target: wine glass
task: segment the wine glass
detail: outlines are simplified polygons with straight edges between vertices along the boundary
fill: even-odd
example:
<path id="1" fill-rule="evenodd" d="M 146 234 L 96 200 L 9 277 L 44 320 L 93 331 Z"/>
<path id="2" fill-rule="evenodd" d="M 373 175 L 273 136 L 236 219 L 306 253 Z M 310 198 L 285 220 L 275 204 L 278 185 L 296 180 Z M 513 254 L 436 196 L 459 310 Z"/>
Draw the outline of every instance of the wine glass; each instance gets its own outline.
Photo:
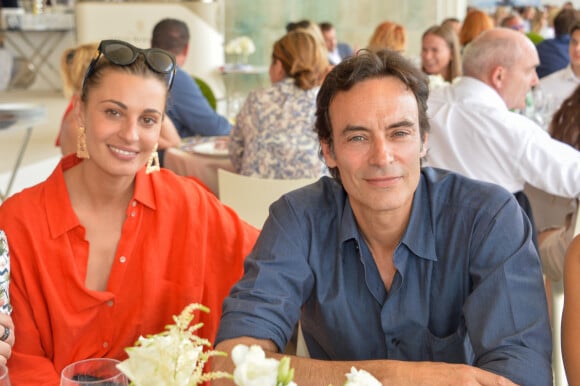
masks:
<path id="1" fill-rule="evenodd" d="M 547 130 L 553 115 L 558 106 L 553 95 L 544 91 L 540 88 L 534 88 L 532 92 L 533 104 L 533 115 L 532 119 L 536 121 L 541 127 Z"/>
<path id="2" fill-rule="evenodd" d="M 11 386 L 8 369 L 6 365 L 0 365 L 0 386 Z"/>
<path id="3" fill-rule="evenodd" d="M 94 358 L 75 362 L 65 367 L 61 373 L 61 386 L 127 386 L 129 382 L 126 376 L 115 366 L 121 362 L 115 359 L 105 358 Z"/>

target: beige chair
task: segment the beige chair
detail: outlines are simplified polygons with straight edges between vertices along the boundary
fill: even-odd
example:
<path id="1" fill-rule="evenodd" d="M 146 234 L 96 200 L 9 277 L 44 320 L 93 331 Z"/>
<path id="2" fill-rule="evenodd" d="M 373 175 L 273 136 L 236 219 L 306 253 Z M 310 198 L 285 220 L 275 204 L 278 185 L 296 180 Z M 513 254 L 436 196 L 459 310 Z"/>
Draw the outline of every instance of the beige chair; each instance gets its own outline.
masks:
<path id="1" fill-rule="evenodd" d="M 270 204 L 286 193 L 315 182 L 316 178 L 295 179 L 291 180 L 275 179 L 268 179 L 245 176 L 227 171 L 223 169 L 218 169 L 218 179 L 219 197 L 222 202 L 236 211 L 240 217 L 257 228 L 261 228 L 268 215 Z M 297 342 L 291 342 L 287 349 L 289 354 L 294 354 L 304 357 L 310 357 L 299 324 L 297 332 Z"/>
<path id="2" fill-rule="evenodd" d="M 240 217 L 257 228 L 261 228 L 269 213 L 269 206 L 281 196 L 288 192 L 312 183 L 318 179 L 311 178 L 287 180 L 279 179 L 268 179 L 246 176 L 230 172 L 223 169 L 218 169 L 218 183 L 219 197 L 222 202 L 236 211 Z"/>

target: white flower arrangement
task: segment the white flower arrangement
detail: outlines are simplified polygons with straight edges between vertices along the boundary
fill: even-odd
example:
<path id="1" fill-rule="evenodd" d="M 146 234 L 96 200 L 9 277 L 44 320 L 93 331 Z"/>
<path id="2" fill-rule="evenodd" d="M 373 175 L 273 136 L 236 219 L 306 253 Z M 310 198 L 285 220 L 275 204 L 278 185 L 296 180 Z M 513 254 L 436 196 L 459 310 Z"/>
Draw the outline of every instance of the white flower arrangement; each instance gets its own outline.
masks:
<path id="1" fill-rule="evenodd" d="M 130 357 L 116 366 L 131 380 L 132 386 L 196 386 L 211 380 L 221 378 L 229 378 L 238 386 L 298 386 L 293 382 L 294 369 L 290 367 L 290 357 L 284 357 L 280 360 L 266 357 L 265 353 L 260 346 L 236 345 L 232 351 L 231 356 L 235 366 L 233 375 L 226 372 L 202 372 L 209 358 L 216 355 L 223 356 L 228 354 L 219 351 L 203 349 L 212 346 L 210 342 L 195 335 L 195 331 L 204 324 L 200 323 L 190 326 L 196 310 L 209 313 L 209 309 L 199 304 L 189 304 L 179 315 L 173 317 L 175 324 L 166 326 L 166 331 L 146 337 L 140 337 L 135 346 L 125 349 Z M 353 366 L 343 386 L 381 386 L 380 382 L 369 373 L 363 370 L 357 370 Z"/>
<path id="2" fill-rule="evenodd" d="M 235 55 L 241 55 L 245 57 L 255 52 L 256 49 L 253 41 L 247 36 L 241 36 L 231 40 L 226 44 L 225 49 L 226 54 Z"/>
<path id="3" fill-rule="evenodd" d="M 204 324 L 200 323 L 190 326 L 196 310 L 209 312 L 208 308 L 198 304 L 189 304 L 179 315 L 173 317 L 175 324 L 167 326 L 164 332 L 146 337 L 140 337 L 135 346 L 126 349 L 129 358 L 122 362 L 117 366 L 131 381 L 134 386 L 195 386 L 207 381 L 219 378 L 232 378 L 231 374 L 224 372 L 213 372 L 203 373 L 204 367 L 210 357 L 218 355 L 226 355 L 225 353 L 211 350 L 204 351 L 204 347 L 211 347 L 211 343 L 207 340 L 201 338 L 193 333 Z"/>

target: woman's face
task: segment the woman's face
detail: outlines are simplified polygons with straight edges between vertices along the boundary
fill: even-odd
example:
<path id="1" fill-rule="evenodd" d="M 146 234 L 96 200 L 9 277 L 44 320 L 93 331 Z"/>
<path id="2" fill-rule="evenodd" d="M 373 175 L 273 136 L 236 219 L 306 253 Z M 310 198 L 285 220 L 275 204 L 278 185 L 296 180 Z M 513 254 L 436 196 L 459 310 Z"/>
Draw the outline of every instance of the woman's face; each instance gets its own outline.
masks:
<path id="1" fill-rule="evenodd" d="M 79 105 L 79 123 L 85 127 L 87 148 L 90 156 L 90 163 L 95 165 L 107 174 L 119 176 L 134 176 L 147 162 L 158 140 L 162 121 L 164 115 L 167 93 L 166 85 L 159 79 L 131 74 L 111 68 L 103 69 L 100 83 L 89 90 L 86 102 Z"/>
<path id="2" fill-rule="evenodd" d="M 422 41 L 422 49 L 421 56 L 422 68 L 425 73 L 432 75 L 442 75 L 445 79 L 448 66 L 452 58 L 451 49 L 443 38 L 433 34 L 427 34 Z"/>

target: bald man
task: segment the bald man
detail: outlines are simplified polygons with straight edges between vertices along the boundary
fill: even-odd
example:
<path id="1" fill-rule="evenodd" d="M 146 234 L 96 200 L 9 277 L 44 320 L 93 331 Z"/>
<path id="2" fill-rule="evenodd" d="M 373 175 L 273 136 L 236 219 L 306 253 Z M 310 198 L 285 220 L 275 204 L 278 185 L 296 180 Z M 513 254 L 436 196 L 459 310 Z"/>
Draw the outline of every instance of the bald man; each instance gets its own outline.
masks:
<path id="1" fill-rule="evenodd" d="M 428 99 L 428 112 L 432 129 L 429 144 L 428 165 L 454 171 L 472 178 L 497 184 L 512 192 L 526 211 L 533 225 L 533 219 L 527 199 L 522 192 L 526 183 L 550 194 L 572 198 L 580 196 L 580 152 L 565 144 L 553 139 L 533 121 L 510 110 L 525 108 L 526 93 L 539 82 L 535 70 L 539 63 L 538 55 L 532 42 L 524 34 L 505 28 L 497 28 L 482 33 L 465 49 L 463 59 L 463 77 L 451 86 L 435 89 Z"/>

